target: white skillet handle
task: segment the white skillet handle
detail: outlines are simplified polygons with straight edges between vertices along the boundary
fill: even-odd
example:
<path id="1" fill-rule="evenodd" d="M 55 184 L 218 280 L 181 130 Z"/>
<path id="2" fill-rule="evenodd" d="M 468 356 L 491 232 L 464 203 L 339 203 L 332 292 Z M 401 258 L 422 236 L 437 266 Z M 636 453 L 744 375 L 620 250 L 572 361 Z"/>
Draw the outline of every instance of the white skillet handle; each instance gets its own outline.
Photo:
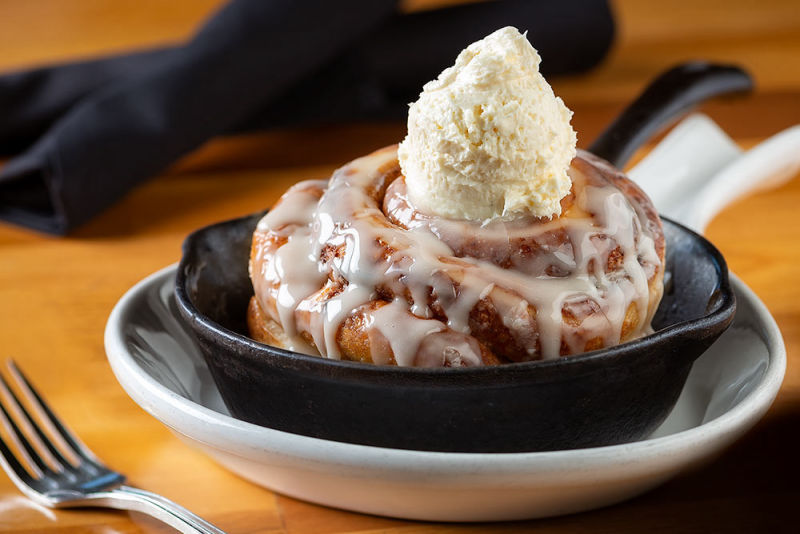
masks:
<path id="1" fill-rule="evenodd" d="M 692 201 L 691 208 L 687 214 L 686 223 L 696 230 L 702 232 L 715 215 L 728 205 L 740 198 L 755 191 L 779 186 L 785 183 L 800 171 L 800 126 L 794 126 L 772 137 L 745 153 L 718 172 Z"/>
<path id="2" fill-rule="evenodd" d="M 702 114 L 697 113 L 689 116 L 677 125 L 634 167 L 628 171 L 628 176 L 646 192 L 660 213 L 684 224 L 683 213 L 687 199 L 692 198 L 704 187 L 708 184 L 712 176 L 741 156 L 742 151 L 736 144 L 713 120 Z"/>

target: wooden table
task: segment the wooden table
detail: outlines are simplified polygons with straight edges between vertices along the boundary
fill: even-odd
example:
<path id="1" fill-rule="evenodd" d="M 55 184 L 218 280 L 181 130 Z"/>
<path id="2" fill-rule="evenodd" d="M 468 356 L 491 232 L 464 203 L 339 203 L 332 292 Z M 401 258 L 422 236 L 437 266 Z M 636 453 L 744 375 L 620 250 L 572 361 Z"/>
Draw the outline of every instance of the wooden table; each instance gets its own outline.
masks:
<path id="1" fill-rule="evenodd" d="M 725 210 L 706 232 L 726 256 L 732 269 L 762 298 L 776 318 L 785 337 L 789 358 L 786 380 L 775 404 L 757 427 L 710 465 L 679 477 L 640 498 L 607 509 L 566 517 L 521 523 L 469 526 L 415 523 L 341 512 L 283 497 L 239 479 L 183 443 L 131 401 L 114 379 L 103 350 L 103 330 L 109 311 L 126 289 L 148 274 L 178 259 L 183 236 L 201 225 L 251 212 L 271 205 L 285 188 L 301 178 L 325 178 L 335 166 L 381 145 L 398 141 L 404 134 L 404 124 L 345 125 L 211 142 L 67 238 L 59 239 L 0 225 L 0 357 L 15 357 L 72 426 L 99 455 L 139 485 L 177 500 L 232 533 L 471 532 L 797 532 L 800 468 L 796 437 L 800 414 L 800 180 L 748 198 Z M 753 3 L 743 0 L 652 2 L 630 0 L 614 2 L 621 32 L 608 60 L 594 72 L 577 78 L 552 80 L 556 91 L 575 112 L 574 124 L 584 145 L 657 73 L 680 60 L 699 58 L 737 62 L 752 70 L 759 86 L 754 95 L 712 102 L 702 108 L 746 148 L 800 120 L 800 13 L 794 0 Z M 0 70 L 181 39 L 218 4 L 219 0 L 42 0 L 4 1 L 0 1 Z M 167 532 L 165 528 L 140 515 L 98 511 L 49 512 L 26 501 L 6 478 L 0 476 L 0 532 Z M 412 9 L 432 2 L 406 2 Z"/>

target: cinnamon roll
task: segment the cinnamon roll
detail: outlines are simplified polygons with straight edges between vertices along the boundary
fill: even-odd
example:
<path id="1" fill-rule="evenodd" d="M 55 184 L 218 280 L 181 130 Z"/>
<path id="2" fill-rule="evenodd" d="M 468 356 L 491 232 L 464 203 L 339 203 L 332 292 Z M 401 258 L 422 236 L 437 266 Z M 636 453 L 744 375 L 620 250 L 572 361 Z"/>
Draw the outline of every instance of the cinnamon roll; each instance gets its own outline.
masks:
<path id="1" fill-rule="evenodd" d="M 580 150 L 568 169 L 572 189 L 561 200 L 561 215 L 552 217 L 518 216 L 482 222 L 438 217 L 416 208 L 408 195 L 394 145 L 357 159 L 336 171 L 328 181 L 304 181 L 290 188 L 258 225 L 253 236 L 250 265 L 254 294 L 247 314 L 251 337 L 267 344 L 324 357 L 388 365 L 438 367 L 472 366 L 557 358 L 611 346 L 649 333 L 651 320 L 661 296 L 665 249 L 661 222 L 651 202 L 637 186 L 607 162 Z"/>

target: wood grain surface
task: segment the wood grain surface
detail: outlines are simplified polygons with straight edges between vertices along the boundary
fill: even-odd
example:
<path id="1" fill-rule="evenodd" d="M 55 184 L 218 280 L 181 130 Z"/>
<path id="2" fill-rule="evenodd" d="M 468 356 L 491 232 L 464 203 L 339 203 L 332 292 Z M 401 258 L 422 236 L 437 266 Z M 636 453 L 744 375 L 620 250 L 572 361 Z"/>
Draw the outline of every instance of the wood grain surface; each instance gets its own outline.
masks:
<path id="1" fill-rule="evenodd" d="M 326 177 L 337 166 L 358 155 L 403 138 L 405 127 L 400 123 L 331 126 L 212 141 L 67 238 L 53 238 L 9 226 L 0 226 L 0 358 L 14 357 L 90 447 L 135 484 L 173 498 L 231 533 L 369 533 L 534 532 L 538 533 L 729 532 L 799 532 L 800 474 L 797 433 L 800 422 L 800 185 L 798 178 L 778 189 L 756 194 L 731 206 L 715 219 L 706 233 L 727 257 L 730 267 L 764 300 L 784 333 L 789 359 L 784 386 L 768 414 L 749 434 L 708 465 L 682 475 L 646 495 L 606 509 L 565 517 L 509 524 L 457 525 L 400 521 L 333 510 L 280 496 L 236 477 L 181 442 L 128 398 L 112 375 L 103 349 L 103 329 L 112 306 L 134 282 L 179 258 L 182 239 L 196 227 L 269 207 L 289 185 L 301 179 Z M 796 1 L 680 0 L 669 2 L 621 0 L 614 2 L 620 32 L 609 58 L 589 75 L 551 80 L 556 91 L 575 112 L 574 124 L 585 146 L 653 76 L 678 61 L 696 58 L 740 63 L 754 74 L 758 87 L 753 95 L 715 101 L 701 108 L 746 148 L 800 121 L 800 11 Z M 182 40 L 221 2 L 213 0 L 0 0 L 0 71 Z M 50 511 L 32 504 L 0 475 L 0 532 L 89 533 L 170 532 L 167 528 L 139 514 L 99 511 Z M 405 1 L 405 9 L 421 9 L 446 2 Z"/>

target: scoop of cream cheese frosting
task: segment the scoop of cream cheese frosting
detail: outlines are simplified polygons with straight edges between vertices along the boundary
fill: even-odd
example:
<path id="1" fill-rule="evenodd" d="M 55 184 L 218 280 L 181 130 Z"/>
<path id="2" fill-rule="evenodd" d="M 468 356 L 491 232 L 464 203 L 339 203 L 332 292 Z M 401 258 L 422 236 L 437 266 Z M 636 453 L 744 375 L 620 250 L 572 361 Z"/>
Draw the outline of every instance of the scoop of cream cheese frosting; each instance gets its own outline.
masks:
<path id="1" fill-rule="evenodd" d="M 571 187 L 568 169 L 576 153 L 576 134 L 570 124 L 572 114 L 539 72 L 540 57 L 524 35 L 512 27 L 505 27 L 470 45 L 459 54 L 454 65 L 444 70 L 437 79 L 426 84 L 418 100 L 410 106 L 408 117 L 408 134 L 398 147 L 398 159 L 407 184 L 410 200 L 421 211 L 447 218 L 480 221 L 524 215 L 550 218 L 561 214 L 561 198 L 568 194 Z"/>

